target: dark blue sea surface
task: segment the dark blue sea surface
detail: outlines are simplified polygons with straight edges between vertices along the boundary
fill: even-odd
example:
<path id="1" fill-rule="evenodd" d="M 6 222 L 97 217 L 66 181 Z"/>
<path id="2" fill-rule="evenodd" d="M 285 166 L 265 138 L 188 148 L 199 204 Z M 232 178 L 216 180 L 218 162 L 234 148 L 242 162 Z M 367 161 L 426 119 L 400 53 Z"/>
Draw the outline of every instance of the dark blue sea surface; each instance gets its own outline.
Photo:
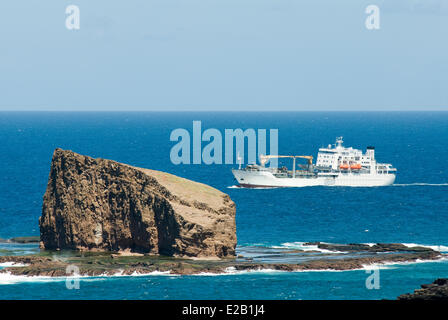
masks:
<path id="1" fill-rule="evenodd" d="M 448 112 L 379 112 L 223 113 L 119 113 L 68 113 L 0 113 L 0 238 L 39 235 L 38 220 L 41 213 L 42 197 L 45 191 L 53 150 L 58 147 L 94 157 L 101 157 L 142 167 L 165 171 L 190 179 L 211 185 L 230 195 L 237 205 L 237 231 L 239 250 L 252 245 L 267 247 L 300 247 L 301 242 L 315 241 L 345 243 L 399 242 L 448 247 Z M 13 299 L 23 298 L 146 299 L 224 299 L 268 298 L 277 299 L 370 299 L 393 298 L 399 294 L 411 291 L 423 283 L 432 282 L 436 277 L 448 277 L 448 262 L 438 262 L 395 266 L 381 270 L 381 290 L 368 290 L 365 285 L 366 273 L 362 270 L 341 272 L 257 273 L 214 276 L 173 276 L 119 277 L 81 280 L 81 290 L 67 290 L 64 281 L 22 280 L 0 279 L 0 298 Z M 391 163 L 399 170 L 394 186 L 372 188 L 320 187 L 281 189 L 234 189 L 235 182 L 229 169 L 238 165 L 173 165 L 170 160 L 170 149 L 175 143 L 170 141 L 170 132 L 177 128 L 184 128 L 192 132 L 192 120 L 202 120 L 202 129 L 217 128 L 224 134 L 224 129 L 279 129 L 279 154 L 299 154 L 316 156 L 318 148 L 333 143 L 336 136 L 344 136 L 345 145 L 363 149 L 369 145 L 375 146 L 377 161 Z"/>

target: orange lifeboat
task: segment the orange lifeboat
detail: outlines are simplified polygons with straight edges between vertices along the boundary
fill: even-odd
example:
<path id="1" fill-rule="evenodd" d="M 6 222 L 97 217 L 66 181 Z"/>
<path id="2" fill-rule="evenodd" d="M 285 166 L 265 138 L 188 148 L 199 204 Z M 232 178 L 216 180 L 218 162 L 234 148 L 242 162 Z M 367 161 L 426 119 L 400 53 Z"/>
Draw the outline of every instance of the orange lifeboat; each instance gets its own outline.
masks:
<path id="1" fill-rule="evenodd" d="M 361 168 L 361 164 L 353 164 L 349 167 L 353 170 L 360 170 Z"/>
<path id="2" fill-rule="evenodd" d="M 340 167 L 340 169 L 345 169 L 345 170 L 349 168 L 349 165 L 347 164 L 341 164 Z"/>

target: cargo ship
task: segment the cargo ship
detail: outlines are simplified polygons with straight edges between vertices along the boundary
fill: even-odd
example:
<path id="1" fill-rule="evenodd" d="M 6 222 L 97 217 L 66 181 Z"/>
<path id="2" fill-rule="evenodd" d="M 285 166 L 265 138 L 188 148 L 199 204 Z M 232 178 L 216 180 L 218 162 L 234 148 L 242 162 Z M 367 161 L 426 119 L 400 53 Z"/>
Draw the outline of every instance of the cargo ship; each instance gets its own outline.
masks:
<path id="1" fill-rule="evenodd" d="M 343 146 L 343 137 L 338 137 L 335 144 L 319 149 L 316 163 L 313 165 L 313 156 L 303 155 L 260 155 L 259 164 L 249 164 L 244 168 L 241 167 L 241 161 L 238 169 L 231 169 L 236 180 L 241 187 L 253 188 L 260 187 L 296 187 L 319 186 L 335 186 L 368 187 L 387 186 L 393 184 L 395 180 L 397 169 L 390 164 L 377 162 L 375 158 L 375 148 L 372 146 L 367 147 L 365 154 L 361 150 Z M 293 165 L 291 170 L 285 167 L 278 168 L 265 166 L 273 158 L 281 159 L 288 158 L 292 159 Z M 299 164 L 298 159 L 305 159 L 307 164 Z"/>

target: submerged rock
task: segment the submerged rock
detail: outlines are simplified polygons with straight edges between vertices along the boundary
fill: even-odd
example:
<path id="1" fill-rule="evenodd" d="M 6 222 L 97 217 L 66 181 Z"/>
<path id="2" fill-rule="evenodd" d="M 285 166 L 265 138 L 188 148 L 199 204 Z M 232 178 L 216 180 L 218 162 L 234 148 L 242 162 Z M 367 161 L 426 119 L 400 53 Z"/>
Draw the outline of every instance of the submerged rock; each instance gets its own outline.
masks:
<path id="1" fill-rule="evenodd" d="M 209 186 L 162 172 L 134 167 L 106 159 L 95 159 L 68 151 L 56 149 L 53 156 L 47 189 L 43 201 L 42 215 L 39 220 L 42 248 L 53 249 L 102 250 L 193 257 L 214 257 L 221 258 L 235 255 L 236 240 L 235 205 L 229 196 Z"/>
<path id="2" fill-rule="evenodd" d="M 40 237 L 38 236 L 26 236 L 22 237 L 15 237 L 8 240 L 8 242 L 19 243 L 24 243 L 22 244 L 31 243 L 39 243 L 40 241 Z"/>

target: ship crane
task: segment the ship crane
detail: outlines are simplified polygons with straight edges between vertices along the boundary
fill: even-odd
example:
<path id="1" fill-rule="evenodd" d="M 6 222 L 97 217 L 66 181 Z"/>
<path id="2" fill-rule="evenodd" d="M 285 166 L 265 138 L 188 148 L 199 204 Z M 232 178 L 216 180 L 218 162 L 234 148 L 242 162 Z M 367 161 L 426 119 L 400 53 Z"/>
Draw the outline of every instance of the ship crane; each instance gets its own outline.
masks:
<path id="1" fill-rule="evenodd" d="M 313 161 L 313 156 L 309 156 L 301 155 L 297 156 L 279 155 L 260 155 L 260 165 L 264 167 L 266 163 L 267 162 L 271 159 L 276 158 L 292 158 L 293 160 L 293 178 L 295 178 L 296 174 L 296 158 L 300 158 L 307 159 L 308 165 L 311 166 Z"/>

